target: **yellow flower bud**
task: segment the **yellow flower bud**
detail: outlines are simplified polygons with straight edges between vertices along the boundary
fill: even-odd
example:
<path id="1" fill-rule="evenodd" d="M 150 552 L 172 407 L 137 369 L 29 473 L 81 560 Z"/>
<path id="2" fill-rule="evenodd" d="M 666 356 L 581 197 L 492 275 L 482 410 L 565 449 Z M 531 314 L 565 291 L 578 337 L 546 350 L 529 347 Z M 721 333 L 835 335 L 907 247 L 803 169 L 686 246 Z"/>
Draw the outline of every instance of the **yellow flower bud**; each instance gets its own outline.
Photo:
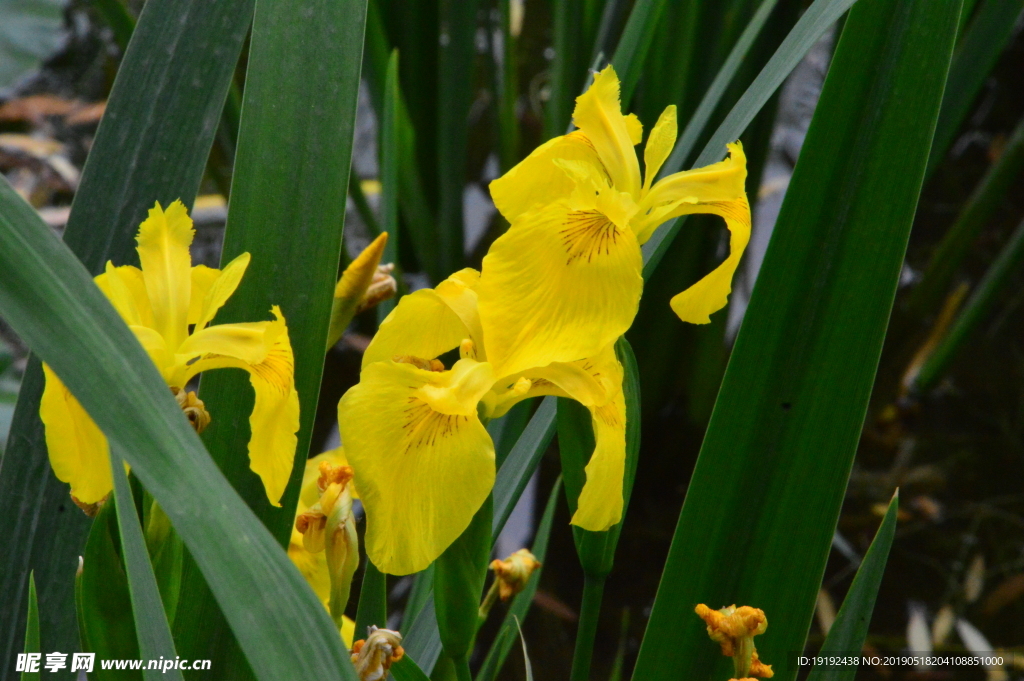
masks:
<path id="1" fill-rule="evenodd" d="M 402 659 L 405 650 L 401 647 L 402 635 L 398 632 L 386 629 L 381 629 L 371 625 L 369 630 L 367 639 L 356 641 L 352 649 L 351 660 L 361 681 L 381 681 L 385 679 L 392 664 Z"/>
<path id="2" fill-rule="evenodd" d="M 388 236 L 386 232 L 381 234 L 354 259 L 345 270 L 335 287 L 328 341 L 328 349 L 335 344 L 355 315 L 394 295 L 398 287 L 390 272 L 394 269 L 392 265 L 380 266 L 380 260 L 383 255 Z"/>

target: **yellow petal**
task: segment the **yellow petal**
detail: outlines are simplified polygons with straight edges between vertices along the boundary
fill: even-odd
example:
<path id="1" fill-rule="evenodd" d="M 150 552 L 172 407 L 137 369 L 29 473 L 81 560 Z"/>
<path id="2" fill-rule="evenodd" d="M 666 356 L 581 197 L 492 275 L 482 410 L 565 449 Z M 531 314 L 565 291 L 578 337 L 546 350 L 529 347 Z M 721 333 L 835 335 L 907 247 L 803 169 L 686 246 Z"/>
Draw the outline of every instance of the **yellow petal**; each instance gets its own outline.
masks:
<path id="1" fill-rule="evenodd" d="M 206 295 L 213 283 L 221 274 L 220 270 L 200 264 L 191 268 L 191 281 L 190 302 L 188 316 L 188 325 L 195 325 L 203 314 L 203 303 Z"/>
<path id="2" fill-rule="evenodd" d="M 173 356 L 168 352 L 164 338 L 151 327 L 131 325 L 130 328 L 153 362 L 169 385 L 177 385 L 170 382 L 174 371 L 174 363 Z M 184 382 L 177 386 L 184 387 Z"/>
<path id="3" fill-rule="evenodd" d="M 137 239 L 139 256 L 146 287 L 153 311 L 155 329 L 164 336 L 170 349 L 176 349 L 187 335 L 187 323 L 191 291 L 191 257 L 189 251 L 194 232 L 191 221 L 183 204 L 179 201 L 174 201 L 165 212 L 158 203 L 149 212 L 149 217 L 141 224 Z"/>
<path id="4" fill-rule="evenodd" d="M 633 146 L 640 141 L 637 135 L 639 123 L 635 118 L 630 121 L 621 112 L 619 79 L 610 65 L 596 75 L 590 88 L 577 98 L 573 118 L 576 125 L 593 144 L 616 189 L 628 193 L 635 198 L 639 198 L 641 186 L 639 164 Z"/>
<path id="5" fill-rule="evenodd" d="M 492 489 L 495 475 L 493 442 L 473 410 L 469 415 L 441 413 L 432 408 L 424 398 L 423 387 L 441 389 L 452 384 L 454 372 L 426 372 L 411 365 L 392 362 L 376 362 L 364 367 L 360 383 L 349 390 L 339 403 L 338 414 L 342 439 L 367 515 L 366 549 L 370 558 L 383 572 L 399 575 L 410 574 L 426 568 L 463 532 Z"/>
<path id="6" fill-rule="evenodd" d="M 591 531 L 605 531 L 620 521 L 623 509 L 623 481 L 625 469 L 625 441 L 626 413 L 623 393 L 620 389 L 608 404 L 598 407 L 591 407 L 592 422 L 596 441 L 595 449 L 585 469 L 586 481 L 578 501 L 578 508 L 571 521 L 575 525 Z"/>
<path id="7" fill-rule="evenodd" d="M 509 222 L 513 222 L 523 213 L 537 205 L 550 203 L 572 192 L 575 184 L 561 169 L 552 163 L 556 159 L 581 162 L 598 169 L 603 177 L 607 177 L 593 144 L 582 132 L 576 131 L 567 135 L 554 138 L 536 148 L 530 155 L 499 178 L 490 183 L 489 190 L 496 207 Z"/>
<path id="8" fill-rule="evenodd" d="M 203 296 L 201 310 L 199 315 L 195 322 L 197 331 L 202 329 L 213 320 L 214 316 L 236 290 L 245 272 L 250 261 L 250 256 L 249 252 L 244 252 L 234 259 L 220 271 L 218 276 L 211 281 Z"/>
<path id="9" fill-rule="evenodd" d="M 44 364 L 45 386 L 40 405 L 40 416 L 45 428 L 45 438 L 51 465 L 57 478 L 71 484 L 71 493 L 83 504 L 97 503 L 112 490 L 112 478 L 108 444 L 101 431 L 48 365 Z"/>
<path id="10" fill-rule="evenodd" d="M 267 339 L 268 332 L 272 332 L 274 322 L 254 322 L 250 323 L 224 324 L 198 330 L 187 338 L 178 349 L 177 354 L 183 365 L 198 357 L 209 354 L 230 356 L 247 364 L 259 364 L 267 355 L 270 348 Z"/>
<path id="11" fill-rule="evenodd" d="M 677 135 L 677 126 L 676 105 L 670 105 L 662 113 L 651 132 L 644 153 L 645 169 L 644 192 L 648 191 L 654 179 L 671 152 L 675 143 Z"/>
<path id="12" fill-rule="evenodd" d="M 477 308 L 477 295 L 474 289 L 479 276 L 475 270 L 467 269 L 456 273 L 433 289 L 422 289 L 401 298 L 398 304 L 381 324 L 377 333 L 364 353 L 362 363 L 364 368 L 372 362 L 390 360 L 395 356 L 403 355 L 432 359 L 459 346 L 463 339 L 472 338 L 477 346 L 482 346 L 482 335 Z"/>
<path id="13" fill-rule="evenodd" d="M 631 230 L 609 220 L 597 207 L 593 194 L 589 205 L 582 201 L 584 193 L 576 192 L 572 200 L 562 200 L 521 216 L 492 246 L 484 261 L 478 293 L 480 314 L 487 346 L 487 356 L 498 376 L 507 376 L 554 362 L 570 362 L 595 355 L 628 329 L 636 313 L 643 284 L 641 250 Z"/>
<path id="14" fill-rule="evenodd" d="M 95 277 L 94 281 L 118 311 L 127 324 L 153 327 L 153 315 L 141 270 L 133 266 L 125 266 L 115 267 L 108 261 L 105 272 Z"/>
<path id="15" fill-rule="evenodd" d="M 741 145 L 737 142 L 727 145 L 730 156 L 724 160 L 704 167 L 672 174 L 655 183 L 640 203 L 631 224 L 640 243 L 645 243 L 659 225 L 670 219 L 684 214 L 703 213 L 715 213 L 708 207 L 724 203 L 732 203 L 741 198 L 745 200 L 746 159 Z"/>
<path id="16" fill-rule="evenodd" d="M 366 247 L 345 269 L 335 288 L 334 297 L 359 301 L 370 284 L 379 264 L 388 240 L 388 235 L 385 231 Z"/>
<path id="17" fill-rule="evenodd" d="M 731 289 L 731 281 L 750 238 L 751 228 L 750 210 L 745 197 L 730 203 L 717 204 L 711 212 L 723 216 L 730 233 L 730 254 L 717 268 L 689 288 L 673 297 L 670 302 L 672 308 L 682 321 L 697 324 L 710 323 L 710 315 L 726 306 Z"/>
<path id="18" fill-rule="evenodd" d="M 293 467 L 299 426 L 299 406 L 298 395 L 294 385 L 294 359 L 285 321 L 278 306 L 271 308 L 276 321 L 241 325 L 222 325 L 237 327 L 264 325 L 265 356 L 257 363 L 249 363 L 242 357 L 231 353 L 236 346 L 226 343 L 220 346 L 226 354 L 208 354 L 189 365 L 185 380 L 203 371 L 221 368 L 240 368 L 249 372 L 251 384 L 255 393 L 255 404 L 249 420 L 251 435 L 248 448 L 251 469 L 260 476 L 271 504 L 278 506 Z M 219 325 L 205 330 L 211 333 L 223 327 Z"/>
<path id="19" fill-rule="evenodd" d="M 624 116 L 630 140 L 633 146 L 640 144 L 643 136 L 643 127 L 638 117 L 634 114 L 628 114 Z"/>

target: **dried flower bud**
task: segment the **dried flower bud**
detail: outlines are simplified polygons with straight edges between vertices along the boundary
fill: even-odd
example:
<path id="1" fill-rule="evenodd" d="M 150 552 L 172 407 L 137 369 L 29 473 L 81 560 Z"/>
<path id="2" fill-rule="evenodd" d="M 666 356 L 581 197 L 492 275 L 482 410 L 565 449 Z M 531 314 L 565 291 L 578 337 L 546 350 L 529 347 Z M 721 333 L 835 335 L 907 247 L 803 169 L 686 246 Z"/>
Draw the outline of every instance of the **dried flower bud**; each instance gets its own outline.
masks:
<path id="1" fill-rule="evenodd" d="M 404 650 L 401 645 L 402 637 L 399 632 L 380 628 L 370 625 L 367 639 L 356 641 L 352 649 L 351 659 L 361 681 L 384 681 L 392 664 L 402 659 L 404 655 Z"/>
<path id="2" fill-rule="evenodd" d="M 504 560 L 494 560 L 489 567 L 494 571 L 499 587 L 500 598 L 504 602 L 523 590 L 534 570 L 542 565 L 530 551 L 524 548 L 517 551 Z"/>
<path id="3" fill-rule="evenodd" d="M 170 389 L 180 407 L 197 433 L 202 433 L 212 420 L 205 408 L 204 402 L 198 398 L 195 392 L 191 391 L 187 392 L 177 387 L 171 387 Z"/>
<path id="4" fill-rule="evenodd" d="M 773 672 L 770 665 L 763 664 L 759 659 L 753 641 L 754 636 L 764 633 L 767 627 L 767 618 L 762 610 L 748 606 L 742 606 L 738 608 L 734 605 L 714 610 L 703 604 L 699 604 L 694 611 L 707 623 L 707 631 L 710 638 L 720 644 L 723 655 L 733 657 L 736 680 L 754 676 L 771 679 Z"/>

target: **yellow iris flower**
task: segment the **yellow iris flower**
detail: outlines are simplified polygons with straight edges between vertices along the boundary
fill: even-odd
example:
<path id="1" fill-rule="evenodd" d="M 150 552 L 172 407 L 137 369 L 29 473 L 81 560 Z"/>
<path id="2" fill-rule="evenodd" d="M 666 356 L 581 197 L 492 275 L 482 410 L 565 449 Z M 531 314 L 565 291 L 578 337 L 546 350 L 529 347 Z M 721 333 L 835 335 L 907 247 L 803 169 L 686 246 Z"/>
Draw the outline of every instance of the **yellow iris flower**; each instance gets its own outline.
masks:
<path id="1" fill-rule="evenodd" d="M 573 398 L 591 409 L 597 446 L 586 469 L 587 479 L 572 523 L 594 531 L 606 530 L 621 518 L 625 443 L 625 405 L 622 390 L 623 370 L 614 353 L 614 339 L 590 357 L 569 362 L 547 362 L 512 373 L 504 372 L 505 358 L 490 351 L 491 328 L 483 322 L 484 301 L 477 297 L 480 273 L 465 268 L 434 288 L 421 290 L 404 297 L 383 323 L 364 354 L 361 381 L 344 395 L 338 408 L 341 436 L 367 516 L 366 550 L 373 563 L 384 572 L 401 575 L 425 569 L 463 532 L 492 489 L 495 477 L 494 446 L 483 422 L 503 415 L 517 402 L 540 394 Z M 461 358 L 446 370 L 437 358 L 458 347 Z"/>
<path id="2" fill-rule="evenodd" d="M 726 305 L 732 278 L 750 236 L 750 211 L 744 189 L 746 162 L 740 143 L 729 144 L 729 159 L 652 182 L 673 148 L 677 133 L 675 106 L 667 107 L 650 133 L 644 153 L 646 172 L 642 179 L 635 147 L 642 139 L 642 127 L 636 116 L 621 114 L 618 78 L 610 65 L 596 75 L 592 86 L 577 99 L 573 118 L 578 130 L 545 143 L 502 177 L 490 183 L 491 197 L 512 227 L 493 244 L 484 260 L 479 290 L 481 320 L 492 331 L 487 337 L 488 349 L 504 358 L 500 373 L 512 373 L 553 360 L 570 361 L 594 355 L 629 329 L 636 313 L 642 289 L 642 246 L 664 221 L 694 212 L 721 215 L 730 231 L 730 254 L 716 269 L 671 301 L 672 308 L 684 322 L 709 323 L 709 315 Z"/>
<path id="3" fill-rule="evenodd" d="M 251 469 L 261 477 L 270 503 L 278 505 L 291 472 L 299 425 L 299 401 L 294 385 L 294 361 L 285 321 L 277 305 L 272 310 L 274 321 L 207 326 L 236 289 L 251 259 L 245 252 L 221 270 L 191 264 L 189 248 L 194 235 L 193 224 L 180 200 L 163 210 L 158 202 L 140 227 L 137 239 L 141 267 L 106 265 L 106 271 L 94 280 L 133 332 L 181 403 L 188 380 L 201 372 L 221 368 L 239 368 L 249 372 L 256 402 L 250 418 L 251 437 L 248 448 Z M 49 367 L 44 365 L 46 384 L 40 407 L 52 469 L 60 480 L 70 483 L 72 496 L 83 506 L 99 502 L 113 489 L 108 444 L 100 430 Z M 202 413 L 202 404 L 190 393 L 183 404 Z"/>

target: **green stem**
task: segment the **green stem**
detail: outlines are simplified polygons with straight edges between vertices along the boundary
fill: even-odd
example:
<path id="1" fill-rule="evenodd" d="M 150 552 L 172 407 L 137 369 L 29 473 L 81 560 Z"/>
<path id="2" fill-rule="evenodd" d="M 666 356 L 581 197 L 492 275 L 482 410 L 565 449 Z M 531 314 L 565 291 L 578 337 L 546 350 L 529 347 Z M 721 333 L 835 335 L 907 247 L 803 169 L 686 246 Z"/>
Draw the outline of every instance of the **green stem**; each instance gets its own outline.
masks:
<path id="1" fill-rule="evenodd" d="M 386 575 L 379 570 L 367 559 L 361 586 L 355 623 L 355 639 L 365 638 L 369 625 L 375 625 L 382 628 L 386 626 L 387 611 L 386 607 L 387 603 Z"/>
<path id="2" fill-rule="evenodd" d="M 588 575 L 584 577 L 584 589 L 570 681 L 587 681 L 590 675 L 590 668 L 602 599 L 605 580 L 604 576 L 599 577 Z"/>
<path id="3" fill-rule="evenodd" d="M 470 671 L 468 657 L 462 658 L 464 659 L 454 661 L 454 666 L 456 673 L 456 677 L 457 681 L 473 681 L 471 672 Z"/>

